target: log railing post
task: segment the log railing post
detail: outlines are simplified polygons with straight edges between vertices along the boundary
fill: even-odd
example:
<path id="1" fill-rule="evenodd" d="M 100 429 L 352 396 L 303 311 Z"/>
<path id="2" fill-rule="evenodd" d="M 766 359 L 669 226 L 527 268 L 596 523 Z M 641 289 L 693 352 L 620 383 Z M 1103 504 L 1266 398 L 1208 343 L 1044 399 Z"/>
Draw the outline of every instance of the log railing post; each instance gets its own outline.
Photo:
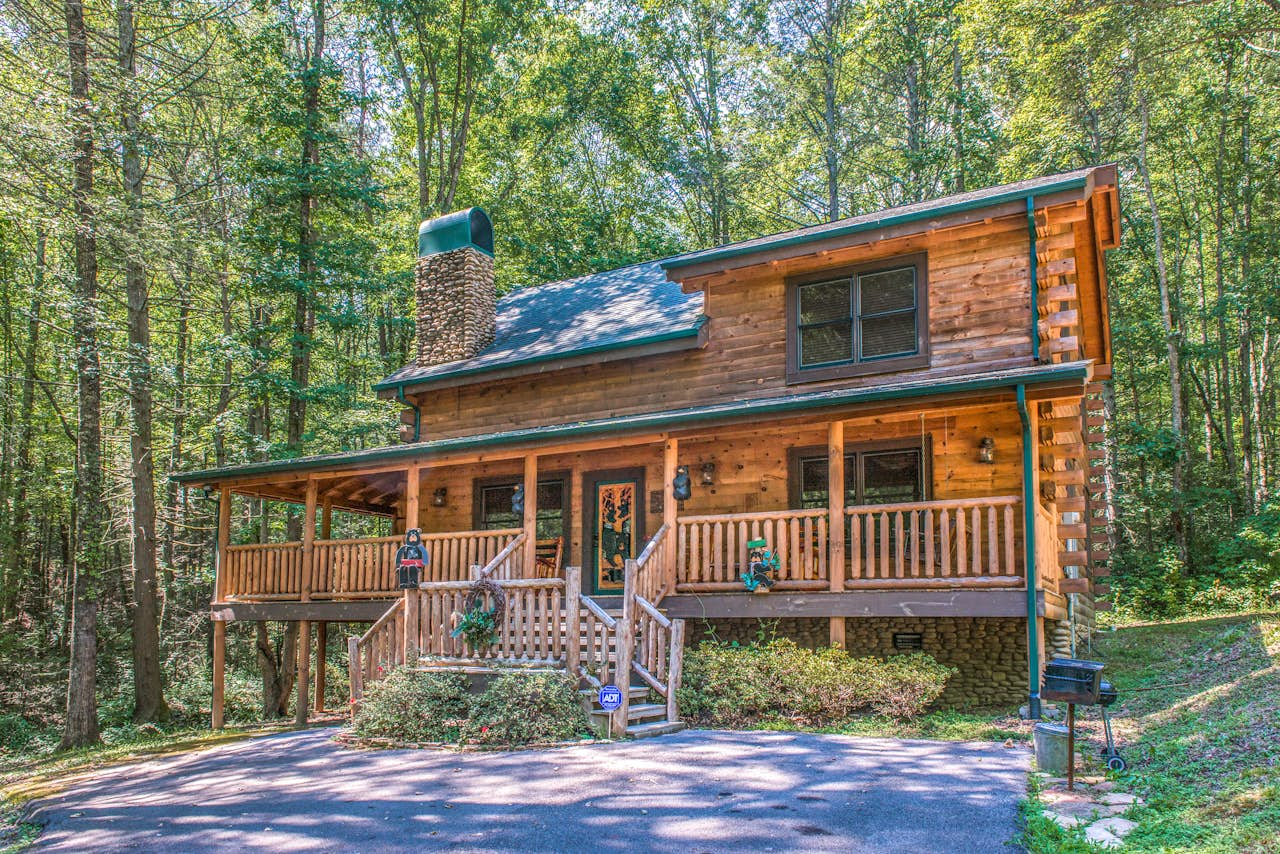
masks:
<path id="1" fill-rule="evenodd" d="M 677 692 L 680 686 L 684 648 L 685 628 L 685 619 L 676 619 L 672 621 L 669 634 L 670 640 L 669 660 L 667 678 L 667 720 L 673 723 L 678 721 L 678 713 Z"/>
<path id="2" fill-rule="evenodd" d="M 830 592 L 837 593 L 843 591 L 845 572 L 845 458 L 844 422 L 834 421 L 829 424 L 828 437 L 828 492 L 829 496 L 828 519 L 828 543 L 829 547 L 828 570 Z M 845 619 L 841 617 L 830 617 L 830 644 L 845 647 Z"/>
<path id="3" fill-rule="evenodd" d="M 536 544 L 537 492 L 538 468 L 537 455 L 531 453 L 524 458 L 523 486 L 524 490 L 523 525 L 526 537 L 522 554 L 523 560 L 522 573 L 523 577 L 534 577 L 536 573 Z"/>
<path id="4" fill-rule="evenodd" d="M 411 666 L 416 663 L 419 656 L 419 620 L 421 598 L 419 589 L 408 589 L 404 591 L 405 606 L 404 610 L 403 655 L 404 663 Z"/>
<path id="5" fill-rule="evenodd" d="M 614 713 L 614 735 L 624 734 L 628 725 L 630 694 L 631 666 L 635 635 L 635 587 L 637 579 L 637 562 L 633 559 L 625 560 L 622 616 L 617 620 L 617 657 L 615 667 L 614 682 L 621 691 L 622 703 Z"/>
<path id="6" fill-rule="evenodd" d="M 358 637 L 349 637 L 347 641 L 350 700 L 350 710 L 354 715 L 356 704 L 362 699 L 363 689 L 363 671 Z"/>
<path id="7" fill-rule="evenodd" d="M 579 677 L 580 657 L 584 630 L 580 604 L 581 588 L 581 566 L 566 566 L 564 571 L 565 575 L 565 623 L 566 645 L 565 652 L 566 668 L 570 679 L 576 683 Z"/>

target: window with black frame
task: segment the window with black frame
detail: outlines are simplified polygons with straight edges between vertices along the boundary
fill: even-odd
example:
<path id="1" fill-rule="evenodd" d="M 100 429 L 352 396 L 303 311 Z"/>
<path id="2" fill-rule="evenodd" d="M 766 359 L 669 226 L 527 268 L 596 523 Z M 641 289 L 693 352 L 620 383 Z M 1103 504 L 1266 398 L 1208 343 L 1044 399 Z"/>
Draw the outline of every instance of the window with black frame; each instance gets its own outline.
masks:
<path id="1" fill-rule="evenodd" d="M 907 502 L 925 500 L 923 453 L 920 447 L 908 448 L 856 451 L 847 453 L 845 459 L 845 506 Z M 828 458 L 823 456 L 802 456 L 798 461 L 800 509 L 815 509 L 828 507 Z"/>
<path id="2" fill-rule="evenodd" d="M 925 263 L 922 256 L 913 256 L 871 267 L 855 268 L 825 279 L 795 282 L 792 297 L 792 334 L 789 376 L 793 381 L 861 373 L 927 364 L 922 314 Z"/>
<path id="3" fill-rule="evenodd" d="M 523 524 L 522 515 L 515 513 L 512 507 L 513 492 L 519 481 L 479 484 L 478 517 L 476 523 L 479 529 L 488 530 L 518 528 Z M 536 538 L 542 540 L 563 537 L 565 533 L 565 513 L 566 485 L 564 480 L 539 481 L 536 508 Z"/>

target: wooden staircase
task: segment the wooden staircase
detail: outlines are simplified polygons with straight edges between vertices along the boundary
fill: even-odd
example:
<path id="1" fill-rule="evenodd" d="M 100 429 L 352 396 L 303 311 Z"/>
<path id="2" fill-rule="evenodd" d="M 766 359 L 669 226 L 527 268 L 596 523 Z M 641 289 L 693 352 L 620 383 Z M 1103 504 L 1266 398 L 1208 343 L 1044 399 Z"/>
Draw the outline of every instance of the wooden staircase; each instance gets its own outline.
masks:
<path id="1" fill-rule="evenodd" d="M 472 648 L 465 639 L 452 637 L 455 615 L 461 612 L 471 581 L 427 582 L 405 592 L 362 638 L 348 638 L 352 710 L 362 699 L 364 686 L 384 677 L 394 667 L 408 665 L 423 669 L 482 674 L 508 668 L 561 671 L 577 679 L 580 698 L 597 733 L 641 738 L 682 730 L 676 702 L 683 656 L 684 621 L 668 619 L 656 606 L 664 593 L 664 561 L 652 558 L 664 552 L 656 547 L 669 530 L 665 524 L 637 560 L 627 561 L 622 608 L 607 610 L 581 591 L 581 568 L 565 567 L 565 578 L 521 578 L 509 563 L 522 545 L 523 534 L 515 539 L 485 567 L 477 567 L 477 577 L 488 577 L 502 587 L 508 601 L 495 642 L 483 648 Z M 610 713 L 598 707 L 599 688 L 612 684 L 624 687 L 622 706 Z"/>

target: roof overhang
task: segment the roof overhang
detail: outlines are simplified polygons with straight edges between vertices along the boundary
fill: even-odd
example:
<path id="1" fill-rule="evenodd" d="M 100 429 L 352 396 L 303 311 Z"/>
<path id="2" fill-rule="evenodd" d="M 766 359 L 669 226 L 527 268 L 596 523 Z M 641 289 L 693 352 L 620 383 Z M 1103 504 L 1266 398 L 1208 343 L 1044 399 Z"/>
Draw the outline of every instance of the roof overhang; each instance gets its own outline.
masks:
<path id="1" fill-rule="evenodd" d="M 1011 393 L 1021 384 L 1033 399 L 1081 395 L 1092 374 L 1091 362 L 1082 361 L 1050 365 L 1038 365 L 949 378 L 933 378 L 861 388 L 803 392 L 779 397 L 738 400 L 701 406 L 413 443 L 376 449 L 255 463 L 172 475 L 174 481 L 197 487 L 271 478 L 286 479 L 291 475 L 302 480 L 314 474 L 385 470 L 420 462 L 449 462 L 482 452 L 523 452 L 551 445 L 570 445 L 604 437 L 625 438 L 717 424 L 829 412 L 838 414 L 877 405 L 951 398 L 1000 391 Z"/>
<path id="2" fill-rule="evenodd" d="M 455 370 L 433 377 L 411 377 L 397 381 L 394 376 L 374 384 L 371 388 L 383 399 L 399 398 L 405 395 L 473 384 L 480 381 L 489 382 L 536 375 L 576 367 L 613 361 L 702 348 L 707 344 L 707 319 L 704 314 L 689 328 L 580 348 L 565 352 L 557 352 Z"/>

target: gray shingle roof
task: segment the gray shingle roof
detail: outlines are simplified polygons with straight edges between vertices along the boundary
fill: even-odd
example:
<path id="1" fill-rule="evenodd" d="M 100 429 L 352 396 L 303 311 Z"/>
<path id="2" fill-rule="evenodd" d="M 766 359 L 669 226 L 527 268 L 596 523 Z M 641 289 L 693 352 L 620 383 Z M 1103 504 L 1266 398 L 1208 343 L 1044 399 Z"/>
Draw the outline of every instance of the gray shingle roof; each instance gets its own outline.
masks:
<path id="1" fill-rule="evenodd" d="M 1043 192 L 1050 192 L 1074 186 L 1082 186 L 1092 172 L 1099 167 L 1087 167 L 1081 169 L 977 190 L 880 210 L 818 225 L 799 228 L 761 237 L 688 253 L 665 260 L 664 269 L 674 269 L 699 263 L 750 254 L 778 247 L 814 241 L 872 229 L 895 223 L 924 219 L 960 210 L 989 206 Z"/>
<path id="2" fill-rule="evenodd" d="M 703 298 L 701 293 L 684 294 L 678 284 L 668 280 L 658 260 L 514 291 L 498 301 L 496 340 L 476 358 L 423 368 L 411 364 L 374 386 L 380 389 L 502 368 L 683 337 L 695 338 L 703 320 Z"/>

